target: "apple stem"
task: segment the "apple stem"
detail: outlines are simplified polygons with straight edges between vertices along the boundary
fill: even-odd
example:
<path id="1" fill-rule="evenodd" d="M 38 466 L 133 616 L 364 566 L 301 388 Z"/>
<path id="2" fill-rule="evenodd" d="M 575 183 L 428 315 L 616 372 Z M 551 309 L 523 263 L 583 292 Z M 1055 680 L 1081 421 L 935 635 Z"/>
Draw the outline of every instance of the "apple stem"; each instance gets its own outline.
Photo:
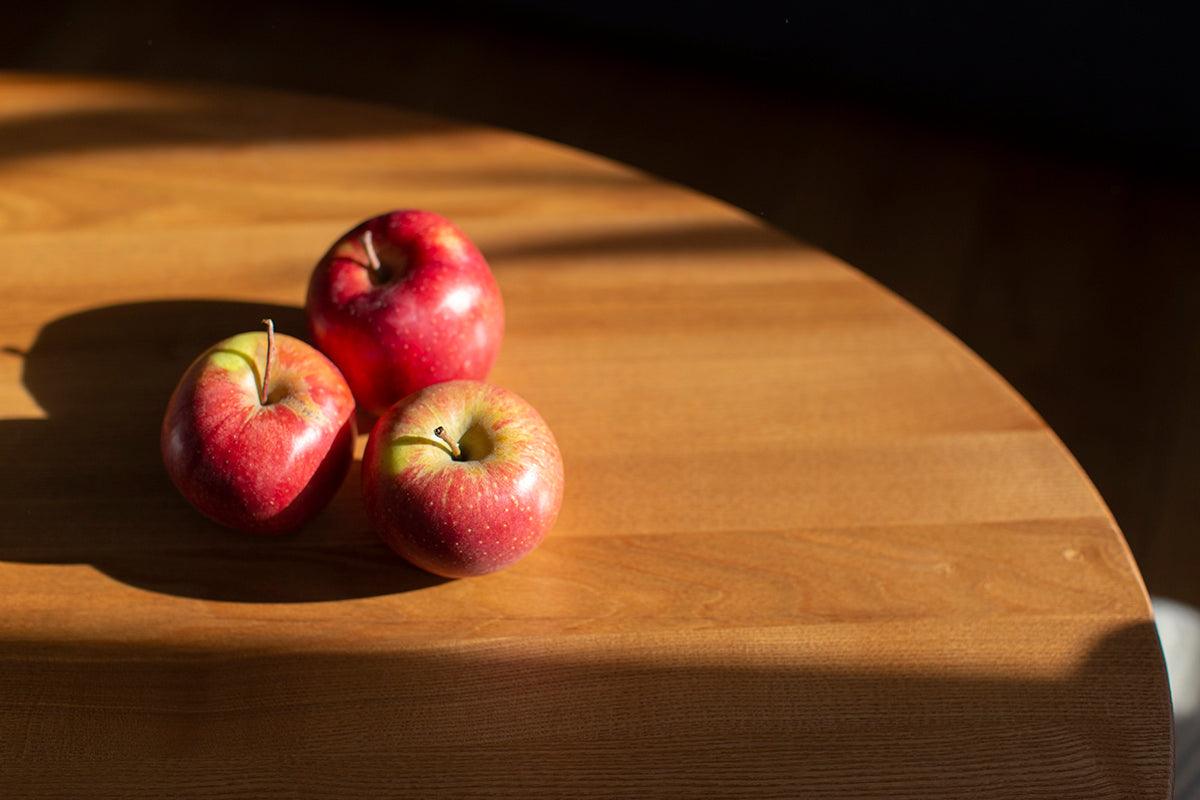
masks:
<path id="1" fill-rule="evenodd" d="M 434 430 L 434 434 L 447 444 L 451 451 L 452 457 L 456 459 L 462 455 L 458 445 L 445 431 L 444 427 L 439 426 Z"/>
<path id="2" fill-rule="evenodd" d="M 272 361 L 274 342 L 274 327 L 273 320 L 268 318 L 261 321 L 267 326 L 267 349 L 263 371 L 260 395 L 260 400 L 262 405 L 268 405 L 268 389 L 270 372 Z"/>
<path id="3" fill-rule="evenodd" d="M 373 245 L 373 235 L 371 230 L 366 230 L 362 237 L 362 243 L 365 249 L 370 266 L 373 272 L 377 274 L 381 271 L 382 266 Z"/>

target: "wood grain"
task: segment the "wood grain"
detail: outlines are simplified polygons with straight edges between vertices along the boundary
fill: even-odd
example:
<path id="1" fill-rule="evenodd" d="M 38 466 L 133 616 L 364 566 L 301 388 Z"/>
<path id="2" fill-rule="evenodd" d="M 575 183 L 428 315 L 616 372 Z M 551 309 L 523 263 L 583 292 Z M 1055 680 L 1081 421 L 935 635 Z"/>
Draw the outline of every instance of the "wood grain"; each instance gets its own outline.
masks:
<path id="1" fill-rule="evenodd" d="M 1172 734 L 1165 679 L 1146 594 L 1120 533 L 1085 475 L 1031 409 L 955 339 L 858 272 L 717 202 L 600 159 L 527 137 L 359 104 L 245 91 L 6 76 L 0 93 L 0 517 L 0 795 L 18 797 L 288 797 L 445 795 L 479 797 L 1168 797 Z M 282 332 L 302 333 L 302 298 L 309 268 L 332 239 L 361 217 L 407 205 L 453 217 L 489 256 L 506 299 L 509 329 L 493 378 L 534 402 L 557 433 L 567 467 L 563 516 L 544 546 L 510 571 L 482 579 L 442 582 L 391 557 L 368 530 L 353 473 L 329 509 L 300 534 L 278 541 L 251 540 L 208 525 L 173 493 L 157 460 L 157 428 L 167 396 L 188 361 L 206 345 L 271 315 Z"/>

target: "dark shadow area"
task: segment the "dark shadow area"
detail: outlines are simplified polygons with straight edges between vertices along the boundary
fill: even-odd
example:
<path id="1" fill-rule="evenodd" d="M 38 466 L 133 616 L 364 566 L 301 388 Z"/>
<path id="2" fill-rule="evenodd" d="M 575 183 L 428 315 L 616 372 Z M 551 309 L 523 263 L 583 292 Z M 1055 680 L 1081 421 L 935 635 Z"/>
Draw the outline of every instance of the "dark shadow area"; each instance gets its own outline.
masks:
<path id="1" fill-rule="evenodd" d="M 199 300 L 134 303 L 103 307 L 63 317 L 44 326 L 24 359 L 23 382 L 48 418 L 0 421 L 0 452 L 7 463 L 21 465 L 0 488 L 0 560 L 33 563 L 86 563 L 125 583 L 155 591 L 189 597 L 242 602 L 288 602 L 332 600 L 409 591 L 441 583 L 441 579 L 411 567 L 376 540 L 361 507 L 358 463 L 331 504 L 301 531 L 281 538 L 262 538 L 227 530 L 208 521 L 187 504 L 168 481 L 159 452 L 159 431 L 168 398 L 191 360 L 217 341 L 256 326 L 263 317 L 273 318 L 279 331 L 304 338 L 305 322 L 301 309 L 267 304 Z"/>
<path id="2" fill-rule="evenodd" d="M 1200 796 L 1200 710 L 1194 710 L 1185 715 L 1177 715 L 1175 723 L 1175 731 L 1176 751 L 1175 796 L 1179 798 L 1188 798 Z"/>
<path id="3" fill-rule="evenodd" d="M 145 109 L 132 106 L 127 109 L 52 113 L 0 121 L 0 163 L 48 154 L 178 145 L 204 141 L 217 141 L 230 146 L 263 140 L 265 129 L 273 132 L 271 139 L 282 143 L 382 135 L 398 136 L 452 131 L 458 126 L 416 114 L 401 116 L 356 105 L 335 118 L 306 114 L 298 106 L 296 114 L 266 114 L 249 93 L 234 94 L 203 88 L 194 91 L 194 106 L 175 110 Z"/>
<path id="4" fill-rule="evenodd" d="M 686 223 L 627 232 L 593 236 L 568 235 L 561 238 L 543 237 L 535 241 L 524 241 L 510 247 L 501 245 L 489 248 L 485 256 L 495 264 L 508 257 L 570 259 L 629 254 L 641 256 L 677 256 L 681 253 L 780 249 L 793 250 L 797 247 L 795 240 L 771 230 L 750 226 L 737 222 L 725 226 L 718 224 L 697 225 Z"/>
<path id="5" fill-rule="evenodd" d="M 1034 636 L 1025 642 L 1050 648 L 1032 660 L 1045 666 L 1062 657 L 1062 670 L 1039 677 L 1029 672 L 1006 674 L 1005 663 L 1027 663 L 1016 652 L 988 667 L 959 662 L 952 644 L 926 642 L 928 665 L 903 668 L 857 660 L 847 667 L 825 663 L 834 647 L 823 633 L 815 646 L 760 632 L 742 641 L 736 631 L 688 637 L 665 633 L 654 648 L 615 637 L 609 647 L 568 637 L 526 645 L 469 640 L 445 647 L 363 652 L 247 652 L 231 649 L 0 641 L 0 758 L 7 765 L 0 778 L 8 796 L 43 797 L 86 787 L 88 797 L 119 796 L 130 790 L 173 797 L 358 796 L 766 798 L 1068 798 L 1166 800 L 1170 793 L 1170 716 L 1154 625 L 1139 622 L 1113 631 L 1078 662 L 1073 647 Z M 1002 653 L 1004 645 L 985 623 L 956 644 L 977 653 Z"/>
<path id="6" fill-rule="evenodd" d="M 740 5 L 692 4 L 684 15 L 670 2 L 553 3 L 546 0 L 466 1 L 447 7 L 409 2 L 293 0 L 254 3 L 130 0 L 119 14 L 88 0 L 46 0 L 12 8 L 0 37 L 0 64 L 10 67 L 212 79 L 362 96 L 398 95 L 442 106 L 459 105 L 467 115 L 484 104 L 536 114 L 546 92 L 560 86 L 572 103 L 547 109 L 558 116 L 603 118 L 627 98 L 602 91 L 611 80 L 630 82 L 634 95 L 643 93 L 629 78 L 679 71 L 710 81 L 732 80 L 769 91 L 846 98 L 894 113 L 991 131 L 1070 156 L 1084 152 L 1177 171 L 1180 160 L 1195 168 L 1200 111 L 1194 91 L 1200 60 L 1191 44 L 1192 16 L 1185 5 L 1166 3 L 1113 4 L 1102 9 L 1027 3 L 988 5 L 930 2 L 898 6 L 878 0 L 794 2 L 771 0 Z M 608 59 L 607 70 L 579 73 L 579 66 L 598 54 Z M 707 99 L 702 88 L 680 98 L 695 105 Z M 721 142 L 699 130 L 695 146 Z M 644 119 L 630 116 L 626 126 L 634 130 Z"/>

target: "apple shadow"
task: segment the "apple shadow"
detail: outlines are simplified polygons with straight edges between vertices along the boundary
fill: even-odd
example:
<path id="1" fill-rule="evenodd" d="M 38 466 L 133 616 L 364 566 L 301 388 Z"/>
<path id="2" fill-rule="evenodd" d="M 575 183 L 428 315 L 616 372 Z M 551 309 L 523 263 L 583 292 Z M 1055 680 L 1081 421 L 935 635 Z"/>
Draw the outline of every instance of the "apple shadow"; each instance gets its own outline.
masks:
<path id="1" fill-rule="evenodd" d="M 0 560 L 27 563 L 85 563 L 128 585 L 178 596 L 237 602 L 291 602 L 326 601 L 412 591 L 445 582 L 397 558 L 374 535 L 359 501 L 360 481 L 356 462 L 332 503 L 299 532 L 276 538 L 261 538 L 227 530 L 204 518 L 184 501 L 166 476 L 159 453 L 159 428 L 169 395 L 192 359 L 221 338 L 257 327 L 264 316 L 273 318 L 279 331 L 304 338 L 305 320 L 299 308 L 242 302 L 187 300 L 111 305 L 65 316 L 44 325 L 27 354 L 8 347 L 2 357 L 23 357 L 22 381 L 48 418 L 0 420 L 0 451 L 12 467 L 0 489 Z"/>

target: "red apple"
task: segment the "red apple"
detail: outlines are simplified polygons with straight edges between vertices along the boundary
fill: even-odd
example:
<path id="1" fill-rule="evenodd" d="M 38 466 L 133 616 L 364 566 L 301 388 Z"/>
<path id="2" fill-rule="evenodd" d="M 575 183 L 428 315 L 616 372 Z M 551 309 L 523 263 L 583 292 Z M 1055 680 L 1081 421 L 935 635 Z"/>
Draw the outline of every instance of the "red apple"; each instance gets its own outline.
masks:
<path id="1" fill-rule="evenodd" d="M 287 335 L 275 335 L 269 320 L 267 332 L 247 332 L 221 341 L 202 354 L 185 373 L 169 401 L 161 432 L 161 452 L 170 478 L 187 500 L 208 517 L 228 527 L 259 534 L 278 534 L 298 527 L 327 505 L 345 477 L 353 456 L 355 407 L 351 391 L 335 366 L 312 346 Z"/>
<path id="2" fill-rule="evenodd" d="M 448 577 L 465 577 L 493 572 L 514 563 L 536 547 L 554 523 L 560 508 L 563 488 L 562 460 L 554 436 L 535 409 L 514 393 L 478 381 L 453 381 L 430 386 L 398 402 L 376 422 L 363 456 L 363 490 L 368 514 L 381 537 L 392 549 L 422 569 Z"/>
<path id="3" fill-rule="evenodd" d="M 479 250 L 448 220 L 432 212 L 408 210 L 391 212 L 363 222 L 339 239 L 316 266 L 309 284 L 306 309 L 314 343 L 343 371 L 360 406 L 375 416 L 409 394 L 432 384 L 454 379 L 485 379 L 498 353 L 504 329 L 503 301 L 490 269 Z"/>

